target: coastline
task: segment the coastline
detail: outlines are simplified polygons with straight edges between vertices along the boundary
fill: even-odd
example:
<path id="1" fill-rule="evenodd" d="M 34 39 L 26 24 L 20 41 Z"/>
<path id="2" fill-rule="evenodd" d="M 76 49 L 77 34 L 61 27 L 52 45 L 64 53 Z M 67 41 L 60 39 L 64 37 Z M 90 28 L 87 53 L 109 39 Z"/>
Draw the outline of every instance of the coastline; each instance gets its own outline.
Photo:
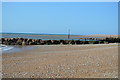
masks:
<path id="1" fill-rule="evenodd" d="M 118 44 L 89 44 L 91 45 L 85 44 L 87 45 L 36 45 L 36 48 L 31 50 L 28 50 L 11 54 L 3 54 L 3 66 L 2 64 L 3 70 L 3 78 L 69 78 L 67 77 L 72 78 L 117 78 L 118 72 Z"/>
<path id="2" fill-rule="evenodd" d="M 0 51 L 2 51 L 2 54 L 7 54 L 16 53 L 20 52 L 34 49 L 36 47 L 33 45 L 24 45 L 26 46 L 15 45 L 9 46 L 11 45 L 5 45 L 4 44 L 5 48 L 2 48 Z"/>
<path id="3" fill-rule="evenodd" d="M 24 1 L 26 0 L 21 1 L 7 0 L 3 1 L 1 11 L 2 12 L 1 19 L 0 43 L 0 60 L 1 64 L 0 69 L 0 78 L 3 79 L 32 79 L 49 79 L 53 80 L 60 79 L 67 79 L 65 80 L 74 79 L 81 79 L 85 80 L 90 78 L 94 80 L 95 79 L 110 79 L 119 78 L 119 61 L 120 35 L 118 25 L 119 21 L 118 20 L 118 12 L 119 6 L 118 1 L 79 1 L 71 1 L 65 0 L 67 1 L 62 0 L 56 1 L 36 1 L 32 0 Z"/>

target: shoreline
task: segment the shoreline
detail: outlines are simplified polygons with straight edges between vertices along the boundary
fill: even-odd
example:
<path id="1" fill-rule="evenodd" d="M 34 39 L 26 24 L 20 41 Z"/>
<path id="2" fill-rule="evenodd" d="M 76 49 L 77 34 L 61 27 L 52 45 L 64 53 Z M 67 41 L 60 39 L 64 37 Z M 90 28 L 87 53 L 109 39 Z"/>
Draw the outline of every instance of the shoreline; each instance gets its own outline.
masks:
<path id="1" fill-rule="evenodd" d="M 22 46 L 18 45 L 14 45 L 10 46 L 4 45 L 6 47 L 10 47 L 11 48 L 12 46 L 12 49 L 10 49 L 3 51 L 1 48 L 2 54 L 7 54 L 11 53 L 9 54 L 19 53 L 20 51 L 20 53 L 25 51 L 29 51 L 30 49 L 30 51 L 35 50 L 39 47 L 41 46 L 44 47 L 48 46 L 53 47 L 51 46 L 56 47 L 60 47 L 58 46 L 63 47 L 61 46 L 65 47 L 69 47 L 73 46 L 80 47 L 84 47 L 89 46 L 87 47 L 91 46 L 95 47 L 93 46 L 105 46 L 103 45 L 107 46 L 111 45 L 115 46 L 113 45 L 118 45 L 118 43 L 110 43 L 108 44 L 88 44 L 74 45 L 69 45 L 71 44 L 65 45 L 26 45 Z M 17 50 L 16 51 L 16 49 L 17 49 Z"/>
<path id="2" fill-rule="evenodd" d="M 3 70 L 3 78 L 118 78 L 118 44 L 106 44 L 102 45 L 94 44 L 92 45 L 36 45 L 36 48 L 32 50 L 28 50 L 11 54 L 3 54 L 3 66 L 2 64 Z"/>
<path id="3" fill-rule="evenodd" d="M 2 54 L 9 54 L 18 53 L 24 51 L 31 50 L 35 48 L 35 46 L 34 45 L 30 45 L 20 46 L 17 45 L 7 46 L 7 44 L 5 49 L 3 48 L 2 50 L 1 48 Z"/>

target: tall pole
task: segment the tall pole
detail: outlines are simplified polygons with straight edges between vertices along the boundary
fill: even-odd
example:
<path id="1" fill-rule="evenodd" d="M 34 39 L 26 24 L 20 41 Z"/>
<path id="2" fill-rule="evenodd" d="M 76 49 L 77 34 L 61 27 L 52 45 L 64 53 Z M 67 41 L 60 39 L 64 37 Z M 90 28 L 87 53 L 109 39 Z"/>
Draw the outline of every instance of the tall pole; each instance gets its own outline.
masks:
<path id="1" fill-rule="evenodd" d="M 70 28 L 68 31 L 68 39 L 70 39 Z"/>

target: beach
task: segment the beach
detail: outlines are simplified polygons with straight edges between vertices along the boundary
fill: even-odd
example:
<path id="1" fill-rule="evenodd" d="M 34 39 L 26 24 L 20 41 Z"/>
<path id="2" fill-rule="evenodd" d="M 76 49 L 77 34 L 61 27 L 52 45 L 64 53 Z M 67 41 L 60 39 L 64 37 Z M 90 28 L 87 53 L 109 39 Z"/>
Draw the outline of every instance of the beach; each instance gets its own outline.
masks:
<path id="1" fill-rule="evenodd" d="M 98 44 L 74 45 L 35 45 L 35 48 L 30 50 L 20 51 L 22 52 L 17 52 L 10 54 L 7 53 L 2 55 L 2 64 L 3 78 L 118 78 L 118 44 L 114 43 L 115 44 Z"/>
<path id="2" fill-rule="evenodd" d="M 11 79 L 22 78 L 20 79 L 27 78 L 49 78 L 53 80 L 57 78 L 72 78 L 70 79 L 77 78 L 118 78 L 118 51 L 120 47 L 118 44 L 120 43 L 120 35 L 118 31 L 118 5 L 119 5 L 117 1 L 113 2 L 97 2 L 83 1 L 85 2 L 77 1 L 66 1 L 62 0 L 58 1 L 34 1 L 30 0 L 30 1 L 15 2 L 3 1 L 2 6 L 2 15 L 1 15 L 3 22 L 2 28 L 0 34 L 0 59 L 1 64 L 0 71 L 0 78 L 6 78 Z"/>

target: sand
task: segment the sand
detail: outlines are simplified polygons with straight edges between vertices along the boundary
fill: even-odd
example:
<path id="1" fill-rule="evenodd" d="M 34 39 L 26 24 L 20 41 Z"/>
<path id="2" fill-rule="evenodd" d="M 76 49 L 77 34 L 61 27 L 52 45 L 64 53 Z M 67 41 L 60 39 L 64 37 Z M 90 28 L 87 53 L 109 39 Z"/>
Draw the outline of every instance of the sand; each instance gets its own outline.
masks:
<path id="1" fill-rule="evenodd" d="M 85 45 L 37 45 L 35 49 L 29 50 L 24 51 L 10 54 L 3 54 L 2 57 L 2 64 L 3 78 L 118 78 L 118 44 L 89 44 Z"/>

